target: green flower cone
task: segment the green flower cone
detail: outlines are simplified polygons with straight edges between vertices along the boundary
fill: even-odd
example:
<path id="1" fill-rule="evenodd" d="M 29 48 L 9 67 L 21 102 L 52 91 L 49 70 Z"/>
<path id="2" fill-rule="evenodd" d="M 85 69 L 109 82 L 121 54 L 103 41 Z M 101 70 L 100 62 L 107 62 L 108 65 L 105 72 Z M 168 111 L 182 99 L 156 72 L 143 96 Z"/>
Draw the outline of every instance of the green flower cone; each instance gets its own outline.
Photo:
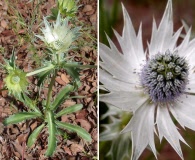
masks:
<path id="1" fill-rule="evenodd" d="M 12 70 L 8 70 L 8 74 L 6 78 L 4 79 L 7 89 L 8 87 L 9 94 L 11 94 L 17 97 L 20 97 L 21 96 L 21 92 L 27 92 L 27 87 L 28 83 L 26 77 L 26 72 L 25 74 L 22 70 L 18 69 L 10 69 Z"/>

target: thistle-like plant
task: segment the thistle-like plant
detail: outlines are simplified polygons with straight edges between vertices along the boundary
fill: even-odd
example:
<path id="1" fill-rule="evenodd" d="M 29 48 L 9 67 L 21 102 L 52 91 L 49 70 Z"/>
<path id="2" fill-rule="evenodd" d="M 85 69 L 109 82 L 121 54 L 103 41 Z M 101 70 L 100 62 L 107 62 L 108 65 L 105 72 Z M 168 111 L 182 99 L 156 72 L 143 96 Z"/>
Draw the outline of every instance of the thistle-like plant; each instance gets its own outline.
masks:
<path id="1" fill-rule="evenodd" d="M 77 125 L 66 123 L 60 121 L 60 117 L 63 115 L 73 113 L 83 108 L 82 104 L 77 104 L 66 108 L 59 111 L 60 104 L 64 104 L 65 100 L 72 98 L 70 96 L 71 92 L 76 91 L 80 85 L 79 73 L 80 69 L 94 67 L 89 65 L 83 65 L 73 61 L 73 59 L 68 58 L 68 52 L 72 45 L 72 43 L 78 36 L 80 27 L 70 28 L 68 23 L 68 19 L 61 19 L 60 14 L 59 14 L 55 24 L 53 24 L 53 29 L 48 21 L 44 19 L 45 28 L 42 28 L 43 36 L 37 35 L 40 39 L 44 41 L 50 54 L 48 55 L 47 59 L 43 60 L 43 66 L 29 73 L 25 73 L 21 70 L 16 67 L 15 63 L 14 54 L 12 56 L 10 60 L 6 60 L 6 64 L 5 67 L 8 74 L 5 79 L 6 86 L 10 93 L 23 103 L 29 109 L 25 112 L 20 112 L 10 116 L 3 121 L 5 125 L 15 124 L 26 120 L 33 119 L 38 119 L 39 125 L 30 135 L 27 144 L 30 148 L 34 144 L 38 136 L 45 127 L 48 128 L 49 135 L 48 140 L 48 147 L 46 152 L 46 156 L 52 156 L 55 150 L 57 140 L 56 135 L 62 133 L 61 130 L 65 129 L 70 131 L 75 132 L 82 138 L 87 141 L 91 141 L 91 137 L 89 133 L 82 128 Z M 27 77 L 31 76 L 36 75 L 38 76 L 38 84 L 37 84 L 40 89 L 46 78 L 50 81 L 48 89 L 48 94 L 46 100 L 41 102 L 41 105 L 37 105 L 38 103 L 30 98 L 26 89 L 27 87 Z M 63 68 L 72 78 L 71 84 L 69 84 L 62 88 L 55 98 L 52 99 L 52 88 L 54 85 L 57 72 Z"/>
<path id="2" fill-rule="evenodd" d="M 57 54 L 63 53 L 73 48 L 72 42 L 76 40 L 78 38 L 79 34 L 80 27 L 77 27 L 71 28 L 68 23 L 69 22 L 69 18 L 62 19 L 60 15 L 59 13 L 55 24 L 49 24 L 49 23 L 45 17 L 44 20 L 45 28 L 43 28 L 41 29 L 44 35 L 44 36 L 37 35 L 41 40 L 45 42 L 49 49 Z"/>
<path id="3" fill-rule="evenodd" d="M 59 111 L 57 111 L 58 107 L 67 99 L 69 98 L 69 94 L 75 89 L 72 85 L 68 85 L 62 89 L 55 98 L 54 100 L 49 103 L 44 104 L 43 100 L 42 107 L 43 107 L 42 111 L 37 107 L 33 100 L 30 99 L 26 94 L 22 94 L 23 96 L 21 101 L 23 101 L 25 105 L 29 108 L 29 112 L 23 112 L 17 113 L 11 116 L 4 120 L 4 125 L 15 124 L 21 122 L 25 120 L 38 118 L 40 122 L 40 124 L 30 135 L 27 143 L 28 147 L 31 147 L 35 142 L 38 136 L 44 128 L 45 127 L 49 128 L 48 129 L 49 134 L 48 143 L 48 147 L 46 152 L 46 156 L 52 156 L 54 151 L 55 151 L 57 138 L 56 139 L 56 135 L 61 133 L 61 129 L 65 129 L 71 131 L 71 132 L 75 132 L 82 138 L 87 141 L 91 141 L 91 137 L 89 133 L 78 125 L 74 125 L 69 123 L 61 122 L 59 120 L 62 115 L 69 114 L 78 111 L 83 108 L 82 104 L 78 104 L 71 106 L 68 107 Z"/>
<path id="4" fill-rule="evenodd" d="M 189 29 L 181 42 L 178 44 L 183 26 L 176 31 L 174 31 L 173 22 L 173 17 L 172 0 L 168 0 L 166 8 L 158 27 L 155 20 L 153 22 L 151 39 L 146 48 L 144 50 L 142 39 L 142 28 L 140 27 L 137 34 L 126 9 L 122 5 L 124 20 L 124 27 L 122 35 L 114 31 L 121 48 L 122 54 L 117 48 L 111 39 L 108 38 L 109 47 L 103 44 L 100 44 L 100 57 L 102 61 L 100 63 L 101 67 L 100 72 L 100 80 L 103 85 L 103 88 L 109 92 L 109 93 L 101 95 L 100 100 L 104 102 L 115 106 L 124 111 L 131 112 L 133 115 L 131 119 L 126 126 L 122 129 L 121 133 L 127 133 L 131 134 L 132 142 L 132 151 L 131 160 L 138 160 L 145 148 L 149 146 L 157 160 L 157 153 L 155 145 L 155 135 L 162 141 L 163 137 L 167 140 L 180 157 L 182 160 L 184 159 L 180 143 L 180 141 L 187 145 L 187 143 L 181 135 L 175 123 L 175 119 L 184 129 L 186 127 L 195 130 L 195 108 L 193 105 L 195 101 L 195 85 L 194 64 L 195 58 L 194 54 L 195 50 L 195 39 L 190 39 L 191 35 L 191 29 Z"/>
<path id="5" fill-rule="evenodd" d="M 79 73 L 80 69 L 89 68 L 93 68 L 96 66 L 87 65 L 83 65 L 77 62 L 73 62 L 72 57 L 69 57 L 68 52 L 71 49 L 77 48 L 71 43 L 74 41 L 79 37 L 80 33 L 79 34 L 80 27 L 78 27 L 70 28 L 68 21 L 68 18 L 62 19 L 60 15 L 59 13 L 55 25 L 54 23 L 52 28 L 52 26 L 44 17 L 44 20 L 45 28 L 42 28 L 43 35 L 35 35 L 38 37 L 43 41 L 44 41 L 46 45 L 48 50 L 50 50 L 49 57 L 50 61 L 44 60 L 43 65 L 43 67 L 33 72 L 27 74 L 27 76 L 38 74 L 39 78 L 39 80 L 38 84 L 40 84 L 41 85 L 45 77 L 51 73 L 56 69 L 65 69 L 66 71 L 74 80 L 73 80 L 77 86 L 78 87 L 80 86 Z"/>

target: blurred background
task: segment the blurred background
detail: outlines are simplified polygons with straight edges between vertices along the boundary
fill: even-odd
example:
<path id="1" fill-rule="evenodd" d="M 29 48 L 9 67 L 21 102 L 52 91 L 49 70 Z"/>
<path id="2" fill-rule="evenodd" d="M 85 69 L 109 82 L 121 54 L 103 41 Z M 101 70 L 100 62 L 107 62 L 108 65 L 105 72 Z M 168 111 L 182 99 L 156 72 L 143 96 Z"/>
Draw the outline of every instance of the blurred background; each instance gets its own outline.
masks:
<path id="1" fill-rule="evenodd" d="M 147 41 L 150 41 L 152 26 L 152 21 L 154 17 L 158 25 L 166 8 L 167 0 L 99 0 L 99 9 L 100 7 L 99 16 L 100 19 L 99 24 L 99 28 L 100 42 L 108 45 L 105 33 L 111 38 L 119 49 L 120 50 L 118 43 L 113 33 L 112 28 L 116 29 L 121 35 L 123 27 L 123 20 L 121 2 L 123 3 L 129 14 L 133 23 L 135 30 L 137 31 L 141 21 L 142 25 L 142 30 L 144 47 L 146 48 Z M 131 155 L 131 145 L 130 134 L 120 135 L 119 133 L 122 129 L 128 122 L 132 115 L 126 112 L 122 112 L 101 102 L 99 106 L 100 116 L 100 144 L 99 149 L 100 155 L 100 160 L 129 160 Z M 195 33 L 195 0 L 173 0 L 173 7 L 174 29 L 175 30 L 181 27 L 182 23 L 181 20 L 184 20 L 187 25 L 192 28 L 193 33 Z M 181 143 L 181 145 L 185 160 L 195 160 L 195 133 L 188 129 L 184 130 L 175 122 L 180 129 L 179 131 L 191 148 Z M 180 160 L 179 156 L 175 152 L 167 141 L 163 139 L 164 140 L 160 143 L 158 138 L 156 137 L 155 141 L 157 150 L 159 153 L 158 160 Z M 139 160 L 155 160 L 155 158 L 151 151 L 146 149 L 141 156 Z M 185 29 L 182 33 L 185 34 Z M 100 94 L 103 93 L 100 89 Z"/>

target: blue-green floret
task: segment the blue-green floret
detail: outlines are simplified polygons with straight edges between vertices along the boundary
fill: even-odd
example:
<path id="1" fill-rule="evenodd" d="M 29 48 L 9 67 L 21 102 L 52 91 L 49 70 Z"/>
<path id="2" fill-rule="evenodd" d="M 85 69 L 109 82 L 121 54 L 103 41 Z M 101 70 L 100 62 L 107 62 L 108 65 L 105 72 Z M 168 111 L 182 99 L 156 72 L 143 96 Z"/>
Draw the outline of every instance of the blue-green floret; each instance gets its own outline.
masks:
<path id="1" fill-rule="evenodd" d="M 167 103 L 172 102 L 181 95 L 184 91 L 188 82 L 188 78 L 189 70 L 188 64 L 185 59 L 186 58 L 180 57 L 175 53 L 171 53 L 168 49 L 165 54 L 157 53 L 153 58 L 149 60 L 143 68 L 140 75 L 141 84 L 149 95 L 152 101 L 156 103 Z"/>

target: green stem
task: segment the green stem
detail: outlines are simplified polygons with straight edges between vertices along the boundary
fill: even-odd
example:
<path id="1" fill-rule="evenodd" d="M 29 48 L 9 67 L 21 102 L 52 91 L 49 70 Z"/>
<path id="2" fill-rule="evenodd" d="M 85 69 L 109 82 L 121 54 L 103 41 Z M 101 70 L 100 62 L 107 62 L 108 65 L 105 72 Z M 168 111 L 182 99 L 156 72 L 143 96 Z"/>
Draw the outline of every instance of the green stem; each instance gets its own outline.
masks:
<path id="1" fill-rule="evenodd" d="M 60 61 L 59 54 L 55 55 L 57 56 L 57 64 L 60 64 Z"/>
<path id="2" fill-rule="evenodd" d="M 57 75 L 57 71 L 55 68 L 53 76 L 51 80 L 51 82 L 49 86 L 49 89 L 47 97 L 46 106 L 46 110 L 50 109 L 49 108 L 49 104 L 51 100 L 52 94 L 52 88 L 55 82 L 55 79 Z M 57 55 L 57 63 L 59 64 L 60 63 L 59 56 L 57 53 L 56 57 Z"/>
<path id="3" fill-rule="evenodd" d="M 52 88 L 55 82 L 56 74 L 57 76 L 57 72 L 58 71 L 54 70 L 54 74 L 51 80 L 51 82 L 49 86 L 49 91 L 48 92 L 46 106 L 46 110 L 48 110 L 50 101 L 51 101 L 52 93 Z"/>

